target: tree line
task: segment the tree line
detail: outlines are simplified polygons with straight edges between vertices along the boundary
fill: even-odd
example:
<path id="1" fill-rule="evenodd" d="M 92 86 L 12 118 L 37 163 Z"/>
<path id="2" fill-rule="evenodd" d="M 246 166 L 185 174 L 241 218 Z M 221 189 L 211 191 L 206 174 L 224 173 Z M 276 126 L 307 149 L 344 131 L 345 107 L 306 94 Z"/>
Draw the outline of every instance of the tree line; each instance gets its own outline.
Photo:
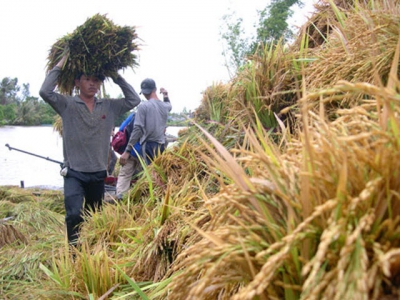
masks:
<path id="1" fill-rule="evenodd" d="M 22 91 L 17 78 L 4 77 L 0 83 L 0 125 L 21 125 L 30 126 L 48 124 L 53 124 L 56 114 L 50 106 L 42 100 L 36 97 L 30 96 L 29 83 L 22 85 Z"/>

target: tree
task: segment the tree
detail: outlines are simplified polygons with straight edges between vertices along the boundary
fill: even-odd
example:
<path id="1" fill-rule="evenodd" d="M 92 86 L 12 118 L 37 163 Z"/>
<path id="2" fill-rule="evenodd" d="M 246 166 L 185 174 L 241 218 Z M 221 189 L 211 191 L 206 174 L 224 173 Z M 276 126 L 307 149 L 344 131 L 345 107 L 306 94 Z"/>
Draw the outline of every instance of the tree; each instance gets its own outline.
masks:
<path id="1" fill-rule="evenodd" d="M 16 102 L 18 99 L 19 86 L 18 85 L 18 79 L 16 78 L 5 77 L 0 83 L 0 103 L 3 105 Z"/>
<path id="2" fill-rule="evenodd" d="M 22 84 L 22 99 L 27 99 L 30 95 L 30 84 L 28 83 L 26 84 Z"/>
<path id="3" fill-rule="evenodd" d="M 55 121 L 57 114 L 50 105 L 41 100 L 39 100 L 39 108 L 40 110 L 39 115 L 41 116 L 40 120 L 40 124 L 53 124 Z"/>
<path id="4" fill-rule="evenodd" d="M 29 100 L 27 101 L 23 101 L 19 106 L 17 111 L 17 115 L 13 123 L 16 125 L 37 125 L 39 124 L 35 124 L 34 119 L 35 121 L 34 106 L 34 102 Z"/>
<path id="5" fill-rule="evenodd" d="M 4 125 L 4 106 L 0 106 L 0 125 Z"/>
<path id="6" fill-rule="evenodd" d="M 16 103 L 10 103 L 12 104 L 7 104 L 3 106 L 4 118 L 4 124 L 13 124 L 14 120 L 16 119 L 17 105 Z"/>
<path id="7" fill-rule="evenodd" d="M 243 21 L 242 18 L 237 18 L 235 12 L 223 16 L 225 28 L 220 30 L 220 36 L 225 41 L 227 49 L 222 53 L 226 57 L 228 54 L 227 64 L 228 70 L 233 67 L 235 70 L 243 66 L 246 61 L 247 57 L 254 54 L 260 44 L 264 45 L 268 44 L 275 43 L 282 38 L 286 41 L 290 39 L 293 33 L 290 29 L 287 21 L 293 13 L 291 7 L 296 4 L 300 6 L 304 3 L 300 0 L 271 0 L 271 3 L 264 9 L 257 12 L 259 17 L 258 24 L 253 25 L 256 29 L 256 34 L 254 37 L 246 38 L 246 34 L 242 25 Z"/>
<path id="8" fill-rule="evenodd" d="M 235 12 L 230 13 L 232 14 L 227 14 L 222 17 L 226 27 L 225 30 L 221 29 L 220 32 L 221 37 L 226 43 L 226 49 L 223 50 L 223 56 L 227 59 L 226 64 L 228 70 L 231 74 L 231 67 L 235 70 L 244 64 L 245 59 L 249 49 L 249 43 L 248 38 L 244 37 L 244 30 L 242 26 L 243 19 L 237 17 Z"/>
<path id="9" fill-rule="evenodd" d="M 0 84 L 0 102 L 1 106 L 0 117 L 0 125 L 8 124 L 13 125 L 32 125 L 51 124 L 54 122 L 54 118 L 56 114 L 54 110 L 46 103 L 44 101 L 30 95 L 30 83 L 23 84 L 21 93 L 17 78 L 4 77 Z"/>
<path id="10" fill-rule="evenodd" d="M 275 42 L 282 38 L 286 41 L 290 39 L 293 35 L 293 33 L 289 27 L 287 20 L 293 15 L 293 10 L 291 10 L 291 7 L 296 4 L 301 6 L 302 2 L 299 0 L 272 0 L 271 4 L 264 9 L 258 12 L 259 14 L 259 22 L 257 30 L 257 36 L 256 43 L 252 47 L 253 51 L 256 47 L 259 42 L 266 44 Z"/>

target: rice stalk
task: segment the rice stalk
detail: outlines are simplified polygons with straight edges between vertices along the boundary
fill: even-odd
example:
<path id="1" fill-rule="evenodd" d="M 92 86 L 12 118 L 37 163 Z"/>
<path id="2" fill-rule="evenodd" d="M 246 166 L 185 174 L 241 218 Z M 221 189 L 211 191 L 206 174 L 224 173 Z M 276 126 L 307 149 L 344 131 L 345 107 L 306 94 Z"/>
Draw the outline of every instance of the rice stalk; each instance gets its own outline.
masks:
<path id="1" fill-rule="evenodd" d="M 58 88 L 61 93 L 72 94 L 75 85 L 74 80 L 81 73 L 89 75 L 99 75 L 107 77 L 115 78 L 117 74 L 118 70 L 137 66 L 137 55 L 131 52 L 140 49 L 135 40 L 138 38 L 134 27 L 130 26 L 118 26 L 105 15 L 96 14 L 89 18 L 72 32 L 57 40 L 50 49 L 48 57 L 47 70 L 51 70 L 59 61 L 64 54 L 69 55 L 62 69 L 61 74 L 58 80 Z"/>
<path id="2" fill-rule="evenodd" d="M 55 288 L 51 288 L 54 294 L 60 293 L 69 291 L 73 286 L 75 280 L 74 276 L 73 253 L 74 249 L 70 249 L 66 239 L 63 248 L 56 250 L 53 254 L 51 264 L 48 266 L 40 263 L 39 268 L 58 286 Z"/>
<path id="3" fill-rule="evenodd" d="M 178 256 L 174 271 L 183 270 L 172 281 L 170 287 L 176 299 L 184 295 L 195 297 L 210 298 L 224 290 L 223 297 L 250 299 L 258 295 L 267 295 L 279 298 L 285 294 L 289 297 L 334 297 L 339 290 L 343 297 L 364 297 L 372 289 L 376 295 L 380 286 L 374 286 L 365 274 L 374 274 L 377 281 L 382 283 L 369 251 L 371 234 L 376 238 L 381 235 L 376 231 L 385 216 L 397 216 L 393 212 L 394 199 L 380 209 L 380 217 L 376 218 L 371 209 L 383 199 L 380 187 L 391 184 L 383 190 L 390 190 L 398 184 L 392 180 L 396 164 L 387 169 L 386 158 L 392 157 L 397 145 L 391 133 L 384 132 L 378 125 L 375 111 L 362 108 L 375 107 L 366 99 L 364 106 L 339 111 L 339 117 L 333 122 L 323 119 L 324 115 L 308 111 L 308 146 L 313 154 L 313 168 L 303 162 L 309 160 L 309 154 L 304 154 L 303 141 L 292 140 L 285 148 L 290 154 L 277 154 L 279 163 L 275 167 L 282 172 L 264 173 L 264 178 L 278 180 L 288 171 L 287 178 L 293 178 L 293 183 L 286 185 L 278 184 L 265 186 L 274 200 L 285 199 L 284 194 L 291 195 L 287 206 L 294 208 L 290 220 L 286 211 L 272 205 L 268 207 L 269 217 L 260 219 L 260 212 L 255 211 L 257 217 L 246 219 L 244 207 L 232 200 L 241 198 L 233 191 L 240 190 L 243 198 L 250 203 L 249 197 L 234 180 L 236 188 L 222 187 L 217 197 L 207 200 L 213 202 L 210 207 L 219 212 L 199 233 L 203 238 Z M 237 220 L 237 214 L 243 220 L 258 220 L 271 233 L 269 243 L 252 258 L 253 243 L 231 240 L 228 220 Z M 221 275 L 208 261 L 219 261 L 218 269 L 234 272 L 225 253 L 237 253 L 232 247 L 237 244 L 245 245 L 246 249 L 235 261 L 246 261 L 250 272 L 249 277 L 242 276 L 235 285 L 231 285 L 234 275 L 229 272 L 231 280 L 216 282 Z M 259 139 L 249 140 L 252 147 L 242 147 L 253 151 L 236 152 L 236 159 L 240 159 L 242 167 L 250 170 L 245 174 L 259 174 L 254 170 L 264 165 L 273 165 L 273 159 L 264 159 L 262 164 L 258 163 L 261 157 L 274 157 L 273 152 L 255 151 Z M 310 201 L 310 212 L 307 218 L 301 214 L 303 207 L 299 201 L 305 192 L 299 185 L 300 175 L 310 182 L 307 194 Z M 217 152 L 209 150 L 211 162 L 207 161 L 218 172 L 223 172 L 227 178 L 234 177 L 225 171 L 224 160 L 219 160 Z M 375 87 L 370 90 L 381 95 L 386 93 L 384 89 Z M 294 264 L 302 273 L 301 277 L 290 270 Z M 292 177 L 289 173 L 295 173 L 302 169 L 302 174 Z M 231 213 L 227 213 L 226 203 L 230 203 Z M 256 239 L 259 246 L 264 235 Z M 344 86 L 337 86 L 333 89 L 341 90 Z M 343 269 L 333 269 L 337 264 Z M 294 227 L 293 231 L 282 231 Z M 349 277 L 355 280 L 342 280 Z M 193 283 L 186 288 L 188 281 Z M 220 200 L 222 205 L 215 206 Z M 304 242 L 310 244 L 304 248 Z M 296 226 L 289 226 L 294 221 Z M 390 198 L 396 197 L 394 192 Z M 233 232 L 239 232 L 237 227 Z"/>
<path id="4" fill-rule="evenodd" d="M 77 255 L 75 264 L 78 265 L 81 271 L 77 276 L 77 284 L 80 285 L 80 289 L 85 290 L 87 294 L 91 294 L 95 297 L 99 297 L 104 294 L 116 284 L 122 281 L 122 277 L 116 269 L 112 261 L 113 257 L 109 256 L 106 245 L 97 244 L 95 249 L 91 248 L 84 242 L 81 246 L 81 251 Z"/>
<path id="5" fill-rule="evenodd" d="M 393 19 L 397 19 L 399 15 L 389 12 L 388 8 L 377 6 L 375 10 L 371 10 L 360 4 L 352 11 L 345 11 L 348 16 L 345 20 L 341 19 L 343 26 L 339 24 L 338 18 L 335 14 L 327 16 L 331 24 L 329 40 L 325 43 L 324 48 L 319 48 L 309 52 L 314 57 L 318 60 L 306 66 L 306 71 L 307 79 L 306 84 L 311 93 L 323 86 L 329 86 L 336 83 L 341 80 L 346 80 L 353 83 L 358 82 L 363 82 L 374 83 L 378 86 L 380 81 L 385 85 L 388 81 L 391 63 L 398 64 L 397 60 L 393 58 L 398 40 L 398 30 Z M 330 103 L 333 105 L 326 108 L 328 113 L 332 118 L 337 107 L 342 108 L 353 107 L 356 102 L 360 101 L 363 95 L 362 94 L 357 97 L 350 99 L 341 96 L 336 98 L 331 98 Z"/>
<path id="6" fill-rule="evenodd" d="M 20 244 L 25 244 L 28 242 L 26 237 L 20 232 L 14 226 L 10 224 L 0 224 L 0 248 L 4 247 L 3 246 L 15 243 Z"/>
<path id="7" fill-rule="evenodd" d="M 144 293 L 139 285 L 122 271 L 118 266 L 119 265 L 115 265 L 116 269 L 122 274 L 129 284 L 135 291 L 140 297 L 140 298 L 145 300 L 149 299 Z"/>
<path id="8" fill-rule="evenodd" d="M 14 218 L 13 213 L 14 209 L 17 204 L 11 202 L 6 200 L 0 200 L 0 224 L 5 223 L 8 217 L 9 218 Z"/>
<path id="9" fill-rule="evenodd" d="M 164 200 L 162 206 L 161 216 L 160 225 L 163 225 L 168 217 L 169 213 L 169 209 L 170 193 L 170 189 L 168 186 L 167 191 L 167 192 L 164 198 Z"/>

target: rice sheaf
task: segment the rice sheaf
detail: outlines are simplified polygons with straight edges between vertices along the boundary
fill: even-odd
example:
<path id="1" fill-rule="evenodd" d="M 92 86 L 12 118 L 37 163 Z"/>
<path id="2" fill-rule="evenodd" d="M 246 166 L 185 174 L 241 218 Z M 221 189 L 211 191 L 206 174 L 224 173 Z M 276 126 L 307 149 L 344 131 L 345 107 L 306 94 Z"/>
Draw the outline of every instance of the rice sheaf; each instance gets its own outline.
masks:
<path id="1" fill-rule="evenodd" d="M 133 68 L 138 66 L 137 56 L 133 51 L 139 50 L 139 46 L 136 42 L 138 37 L 134 26 L 118 26 L 104 15 L 97 14 L 92 17 L 87 19 L 85 23 L 75 29 L 72 34 L 68 34 L 58 40 L 51 48 L 48 56 L 47 71 L 50 71 L 59 61 L 65 53 L 68 53 L 68 58 L 64 65 L 60 76 L 58 80 L 58 88 L 61 93 L 72 94 L 74 87 L 74 80 L 77 75 L 81 73 L 88 74 L 100 74 L 106 77 L 113 77 L 117 75 L 118 70 L 124 69 L 129 67 Z"/>

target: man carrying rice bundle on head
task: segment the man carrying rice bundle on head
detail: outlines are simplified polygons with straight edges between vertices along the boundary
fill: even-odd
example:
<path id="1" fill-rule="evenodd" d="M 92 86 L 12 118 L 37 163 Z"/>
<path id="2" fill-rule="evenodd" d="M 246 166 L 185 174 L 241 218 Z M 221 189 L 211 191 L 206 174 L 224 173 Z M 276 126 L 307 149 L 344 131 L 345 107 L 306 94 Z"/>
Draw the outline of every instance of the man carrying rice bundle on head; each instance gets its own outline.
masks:
<path id="1" fill-rule="evenodd" d="M 140 103 L 140 98 L 134 89 L 118 74 L 118 70 L 135 65 L 135 56 L 130 52 L 137 49 L 136 45 L 132 43 L 132 39 L 136 38 L 133 28 L 127 27 L 121 28 L 114 25 L 103 16 L 96 15 L 77 28 L 74 33 L 58 41 L 51 50 L 48 63 L 49 71 L 40 90 L 40 95 L 60 116 L 62 120 L 63 151 L 65 168 L 61 171 L 64 178 L 64 200 L 66 212 L 66 223 L 68 240 L 71 245 L 77 245 L 79 226 L 83 220 L 83 211 L 100 209 L 104 196 L 104 180 L 107 175 L 107 167 L 110 144 L 110 135 L 115 125 L 115 120 L 120 116 L 129 111 Z M 95 97 L 106 77 L 110 77 L 121 89 L 124 97 L 120 99 L 103 99 Z M 60 93 L 55 92 L 56 85 Z M 75 87 L 75 96 L 72 92 Z"/>

